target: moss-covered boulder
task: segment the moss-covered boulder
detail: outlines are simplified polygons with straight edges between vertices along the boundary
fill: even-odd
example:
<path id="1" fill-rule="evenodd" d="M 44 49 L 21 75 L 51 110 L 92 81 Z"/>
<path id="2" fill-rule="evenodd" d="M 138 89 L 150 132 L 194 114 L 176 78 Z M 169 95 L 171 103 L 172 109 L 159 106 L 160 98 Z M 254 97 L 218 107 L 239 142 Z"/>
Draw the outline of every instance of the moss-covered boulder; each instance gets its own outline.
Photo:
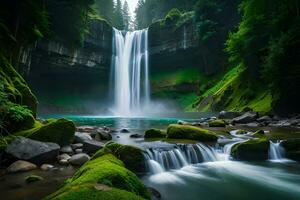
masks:
<path id="1" fill-rule="evenodd" d="M 282 141 L 281 145 L 283 146 L 286 152 L 286 157 L 293 160 L 300 161 L 300 139 L 288 139 L 290 140 L 286 140 Z"/>
<path id="2" fill-rule="evenodd" d="M 31 183 L 43 180 L 44 179 L 40 176 L 34 175 L 30 175 L 26 177 L 25 176 L 25 180 L 27 183 Z"/>
<path id="3" fill-rule="evenodd" d="M 249 161 L 263 160 L 267 160 L 268 158 L 269 141 L 265 138 L 261 138 L 259 139 L 254 139 L 250 140 L 240 143 L 234 145 L 231 150 L 231 155 L 234 159 L 238 160 Z"/>
<path id="4" fill-rule="evenodd" d="M 124 163 L 111 154 L 105 154 L 86 163 L 77 171 L 73 177 L 67 180 L 65 186 L 58 191 L 51 195 L 45 199 L 131 199 L 130 196 L 133 199 L 149 199 L 150 197 L 147 189 L 135 174 L 127 169 L 125 167 Z"/>
<path id="5" fill-rule="evenodd" d="M 152 128 L 153 129 L 146 130 L 145 133 L 144 137 L 147 138 L 165 138 L 166 136 L 166 131 L 161 130 Z"/>
<path id="6" fill-rule="evenodd" d="M 215 133 L 208 130 L 193 126 L 188 125 L 184 125 L 172 124 L 168 126 L 167 133 L 167 138 L 174 139 L 186 139 L 195 140 L 203 142 L 212 142 L 217 141 L 218 137 Z"/>
<path id="7" fill-rule="evenodd" d="M 266 138 L 266 135 L 265 135 L 263 130 L 259 130 L 255 132 L 252 134 L 253 137 L 258 138 Z"/>
<path id="8" fill-rule="evenodd" d="M 42 124 L 38 122 L 35 122 L 35 124 L 34 128 L 16 133 L 15 136 L 21 136 L 40 141 L 45 142 L 51 142 L 56 143 L 62 146 L 65 145 L 70 144 L 73 140 L 73 139 L 75 132 L 75 125 L 72 121 L 65 119 L 52 120 L 54 119 L 50 120 L 49 120 L 47 124 Z"/>
<path id="9" fill-rule="evenodd" d="M 209 122 L 209 127 L 226 127 L 226 122 L 224 120 L 220 119 L 215 119 L 217 120 L 213 120 Z"/>
<path id="10" fill-rule="evenodd" d="M 107 144 L 106 144 L 104 148 L 100 150 L 94 155 L 92 159 L 94 159 L 104 155 L 107 154 L 111 153 L 112 154 L 122 161 L 128 169 L 136 173 L 144 173 L 145 171 L 146 166 L 145 165 L 143 151 L 139 148 L 128 145 L 122 145 L 117 143 L 111 142 Z"/>

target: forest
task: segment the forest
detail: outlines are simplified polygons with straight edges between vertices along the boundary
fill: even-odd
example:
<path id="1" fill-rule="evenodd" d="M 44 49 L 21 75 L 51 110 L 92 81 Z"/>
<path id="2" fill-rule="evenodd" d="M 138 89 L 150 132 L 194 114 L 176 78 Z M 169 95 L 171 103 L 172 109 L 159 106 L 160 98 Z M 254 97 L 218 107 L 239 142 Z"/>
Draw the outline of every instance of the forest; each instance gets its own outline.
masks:
<path id="1" fill-rule="evenodd" d="M 3 0 L 0 9 L 0 191 L 4 200 L 41 199 L 57 200 L 112 199 L 193 200 L 200 199 L 215 200 L 219 199 L 246 200 L 288 199 L 295 200 L 300 199 L 300 114 L 300 0 L 74 0 Z"/>

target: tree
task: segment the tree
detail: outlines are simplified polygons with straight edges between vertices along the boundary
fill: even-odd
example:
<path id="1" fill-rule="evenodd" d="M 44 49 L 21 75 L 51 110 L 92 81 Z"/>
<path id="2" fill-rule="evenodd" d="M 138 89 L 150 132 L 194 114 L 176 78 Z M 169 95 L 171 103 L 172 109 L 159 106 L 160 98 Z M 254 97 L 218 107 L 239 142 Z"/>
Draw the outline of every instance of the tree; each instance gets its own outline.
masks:
<path id="1" fill-rule="evenodd" d="M 111 23 L 113 22 L 114 8 L 114 0 L 95 0 L 95 2 L 96 8 L 100 16 L 105 19 L 109 22 Z"/>
<path id="2" fill-rule="evenodd" d="M 124 28 L 124 21 L 123 16 L 122 5 L 121 0 L 117 0 L 116 2 L 116 6 L 115 6 L 114 10 L 113 25 L 118 29 L 123 30 Z"/>
<path id="3" fill-rule="evenodd" d="M 128 4 L 126 0 L 125 1 L 123 7 L 123 14 L 124 28 L 125 30 L 129 30 L 131 25 L 131 17 Z"/>

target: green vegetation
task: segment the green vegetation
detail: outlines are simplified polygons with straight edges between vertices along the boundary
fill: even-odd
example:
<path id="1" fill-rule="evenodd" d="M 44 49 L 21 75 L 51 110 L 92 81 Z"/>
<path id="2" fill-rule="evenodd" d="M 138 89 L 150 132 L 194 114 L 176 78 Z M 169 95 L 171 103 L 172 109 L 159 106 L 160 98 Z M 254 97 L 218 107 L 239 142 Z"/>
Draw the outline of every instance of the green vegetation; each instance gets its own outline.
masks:
<path id="1" fill-rule="evenodd" d="M 147 130 L 145 131 L 145 135 L 144 137 L 148 139 L 149 138 L 165 138 L 166 136 L 166 131 L 161 130 L 152 128 L 152 129 Z"/>
<path id="2" fill-rule="evenodd" d="M 209 122 L 209 127 L 226 127 L 226 122 L 225 121 L 221 119 L 216 119 L 218 120 L 213 120 Z"/>
<path id="3" fill-rule="evenodd" d="M 79 197 L 82 195 L 90 194 L 92 199 L 126 199 L 131 196 L 134 199 L 149 199 L 150 197 L 146 188 L 141 182 L 135 174 L 125 168 L 123 162 L 119 160 L 111 154 L 107 154 L 100 157 L 94 159 L 90 161 L 85 164 L 77 171 L 73 177 L 67 180 L 65 186 L 53 194 L 47 197 L 46 199 L 71 199 L 75 197 Z"/>
<path id="4" fill-rule="evenodd" d="M 184 139 L 195 140 L 203 142 L 210 142 L 217 141 L 218 137 L 215 133 L 205 129 L 199 128 L 194 126 L 186 125 L 182 125 L 172 124 L 168 126 L 167 133 L 167 138 L 174 139 Z"/>
<path id="5" fill-rule="evenodd" d="M 25 180 L 27 183 L 31 183 L 43 180 L 43 178 L 39 176 L 35 175 L 30 175 L 26 177 L 25 176 Z"/>

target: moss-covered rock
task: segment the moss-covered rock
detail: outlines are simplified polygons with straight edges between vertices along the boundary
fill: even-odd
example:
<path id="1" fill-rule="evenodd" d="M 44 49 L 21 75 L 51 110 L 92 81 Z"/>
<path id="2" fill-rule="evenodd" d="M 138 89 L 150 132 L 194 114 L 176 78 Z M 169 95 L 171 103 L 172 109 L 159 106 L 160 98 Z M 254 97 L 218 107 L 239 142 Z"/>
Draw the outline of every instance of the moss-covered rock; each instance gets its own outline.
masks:
<path id="1" fill-rule="evenodd" d="M 231 150 L 231 155 L 234 159 L 239 160 L 249 161 L 260 160 L 267 160 L 268 158 L 269 141 L 265 138 L 261 138 L 259 139 L 254 139 L 250 140 L 240 143 L 234 145 Z"/>
<path id="2" fill-rule="evenodd" d="M 25 180 L 28 184 L 29 183 L 40 181 L 44 179 L 43 178 L 39 176 L 35 175 L 30 175 L 26 177 Z"/>
<path id="3" fill-rule="evenodd" d="M 166 136 L 166 131 L 161 130 L 152 128 L 153 129 L 146 130 L 145 133 L 144 137 L 147 138 L 165 138 Z"/>
<path id="4" fill-rule="evenodd" d="M 263 130 L 259 130 L 255 132 L 251 135 L 254 137 L 259 138 L 266 138 L 266 137 Z"/>
<path id="5" fill-rule="evenodd" d="M 51 142 L 56 143 L 62 146 L 68 144 L 70 144 L 73 140 L 73 139 L 75 132 L 75 125 L 72 121 L 65 119 L 59 119 L 57 120 L 51 120 L 46 124 L 42 124 L 38 122 L 35 122 L 35 124 L 34 128 L 16 133 L 16 134 L 13 135 L 19 136 L 28 137 L 28 138 L 40 141 L 47 142 Z"/>
<path id="6" fill-rule="evenodd" d="M 73 177 L 67 180 L 65 186 L 55 193 L 45 199 L 78 199 L 74 197 L 82 197 L 81 199 L 129 199 L 131 195 L 133 199 L 144 198 L 149 199 L 150 197 L 147 189 L 135 174 L 127 169 L 125 167 L 122 161 L 118 160 L 113 154 L 107 154 L 100 157 L 94 159 L 90 161 L 85 164 L 77 171 Z M 97 188 L 97 184 L 105 185 Z M 99 189 L 99 193 L 92 193 Z M 87 196 L 83 197 L 83 194 L 87 195 L 89 194 L 92 196 Z M 92 187 L 87 187 L 87 184 L 90 184 Z M 104 194 L 108 195 L 106 198 Z"/>
<path id="7" fill-rule="evenodd" d="M 186 139 L 195 140 L 203 142 L 212 142 L 217 141 L 218 137 L 215 133 L 208 130 L 193 126 L 188 125 L 184 125 L 172 124 L 168 126 L 167 133 L 167 138 L 174 139 Z"/>
<path id="8" fill-rule="evenodd" d="M 286 152 L 286 157 L 293 160 L 300 161 L 300 139 L 288 139 L 290 140 L 286 140 L 282 141 L 281 145 L 283 146 Z"/>
<path id="9" fill-rule="evenodd" d="M 106 144 L 104 148 L 98 151 L 92 158 L 93 159 L 97 158 L 106 154 L 112 153 L 110 154 L 112 154 L 122 161 L 128 169 L 136 173 L 144 173 L 146 168 L 144 160 L 143 151 L 139 148 L 127 145 L 122 145 L 117 143 L 111 142 L 107 144 Z"/>
<path id="10" fill-rule="evenodd" d="M 220 119 L 217 119 L 209 122 L 209 127 L 226 127 L 226 122 L 224 120 Z"/>
<path id="11" fill-rule="evenodd" d="M 51 196 L 46 198 L 46 200 L 78 200 L 117 200 L 143 200 L 144 198 L 127 191 L 109 187 L 104 185 L 98 184 L 85 184 L 78 186 L 68 187 L 62 191 Z"/>

